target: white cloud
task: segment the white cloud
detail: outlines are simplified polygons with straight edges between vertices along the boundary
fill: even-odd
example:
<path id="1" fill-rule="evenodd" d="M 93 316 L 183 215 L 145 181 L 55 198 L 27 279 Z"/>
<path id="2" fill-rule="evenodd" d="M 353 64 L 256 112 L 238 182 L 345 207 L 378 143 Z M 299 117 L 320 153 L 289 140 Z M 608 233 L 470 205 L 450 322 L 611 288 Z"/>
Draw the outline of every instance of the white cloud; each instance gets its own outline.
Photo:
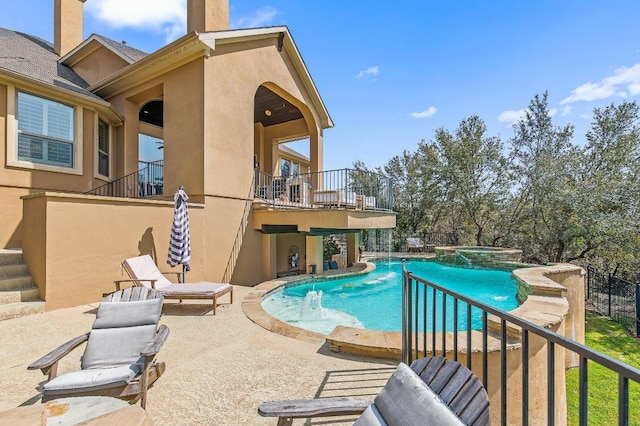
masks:
<path id="1" fill-rule="evenodd" d="M 521 119 L 525 116 L 526 110 L 522 109 L 520 110 L 510 110 L 504 111 L 499 114 L 498 118 L 497 118 L 499 122 L 506 122 L 508 127 L 512 126 Z"/>
<path id="2" fill-rule="evenodd" d="M 258 27 L 267 26 L 272 24 L 275 17 L 279 12 L 275 8 L 269 7 L 265 7 L 260 9 L 259 9 L 251 16 L 247 16 L 236 19 L 231 23 L 231 28 L 253 28 Z"/>
<path id="3" fill-rule="evenodd" d="M 570 103 L 580 101 L 591 101 L 608 98 L 614 96 L 626 97 L 629 93 L 631 96 L 640 94 L 640 64 L 636 64 L 630 67 L 622 67 L 615 70 L 613 75 L 604 78 L 599 82 L 595 83 L 589 82 L 582 84 L 572 91 L 570 96 L 561 101 L 561 104 Z"/>
<path id="4" fill-rule="evenodd" d="M 165 33 L 165 40 L 169 42 L 186 33 L 186 2 L 178 0 L 93 0 L 85 3 L 85 10 L 96 19 L 116 28 L 131 28 L 145 30 L 151 30 Z"/>
<path id="5" fill-rule="evenodd" d="M 571 112 L 572 108 L 570 105 L 566 105 L 562 108 L 561 112 L 561 116 L 565 116 L 569 114 Z"/>
<path id="6" fill-rule="evenodd" d="M 579 118 L 584 119 L 591 119 L 592 117 L 593 116 L 589 113 L 583 113 L 585 114 L 581 114 L 580 113 Z"/>
<path id="7" fill-rule="evenodd" d="M 429 106 L 427 109 L 421 112 L 412 112 L 411 115 L 414 118 L 428 118 L 432 116 L 437 112 L 437 108 L 433 106 Z"/>
<path id="8" fill-rule="evenodd" d="M 555 116 L 558 112 L 558 108 L 552 108 L 548 110 L 548 113 L 550 117 L 551 117 Z"/>
<path id="9" fill-rule="evenodd" d="M 365 70 L 359 72 L 356 76 L 357 79 L 359 79 L 366 76 L 370 76 L 374 78 L 379 74 L 379 66 L 376 65 L 368 68 Z"/>

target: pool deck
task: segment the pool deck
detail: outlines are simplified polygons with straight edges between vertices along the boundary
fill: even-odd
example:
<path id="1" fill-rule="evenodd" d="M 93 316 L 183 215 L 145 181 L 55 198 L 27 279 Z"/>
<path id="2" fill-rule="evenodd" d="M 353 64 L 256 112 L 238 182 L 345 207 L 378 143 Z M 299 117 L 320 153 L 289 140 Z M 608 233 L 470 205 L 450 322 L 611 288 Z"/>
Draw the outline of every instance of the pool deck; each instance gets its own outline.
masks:
<path id="1" fill-rule="evenodd" d="M 224 297 L 215 317 L 211 315 L 210 305 L 185 302 L 182 307 L 173 302 L 166 302 L 161 322 L 170 328 L 170 334 L 158 357 L 167 364 L 166 372 L 149 391 L 147 410 L 156 425 L 182 425 L 205 424 L 234 425 L 276 425 L 277 419 L 259 417 L 257 407 L 263 401 L 269 400 L 339 396 L 349 396 L 371 399 L 383 387 L 397 362 L 332 353 L 324 342 L 302 341 L 268 331 L 252 322 L 242 311 L 242 301 L 252 289 L 235 286 L 234 302 L 231 306 Z M 88 331 L 95 318 L 97 303 L 49 312 L 0 322 L 0 346 L 2 350 L 0 361 L 0 412 L 23 405 L 40 404 L 39 386 L 46 377 L 39 372 L 25 370 L 29 364 L 70 339 Z M 78 369 L 82 348 L 78 348 L 60 362 L 59 373 Z M 352 424 L 354 416 L 335 419 L 324 424 Z M 305 424 L 302 419 L 293 425 Z"/>

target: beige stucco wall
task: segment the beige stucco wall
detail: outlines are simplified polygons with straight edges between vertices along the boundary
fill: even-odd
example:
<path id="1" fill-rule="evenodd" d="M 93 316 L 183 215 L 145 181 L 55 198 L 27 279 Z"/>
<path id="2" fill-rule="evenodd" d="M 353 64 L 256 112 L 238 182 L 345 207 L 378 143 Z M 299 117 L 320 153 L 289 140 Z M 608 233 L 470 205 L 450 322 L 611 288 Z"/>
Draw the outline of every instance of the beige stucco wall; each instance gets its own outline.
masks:
<path id="1" fill-rule="evenodd" d="M 103 293 L 115 290 L 113 280 L 127 278 L 121 274 L 120 263 L 126 258 L 148 253 L 157 260 L 160 270 L 165 271 L 171 270 L 166 260 L 174 207 L 172 202 L 91 197 L 53 193 L 45 193 L 24 198 L 25 223 L 24 230 L 26 243 L 23 247 L 23 255 L 48 310 L 56 309 L 99 301 Z M 192 253 L 191 271 L 187 275 L 188 281 L 201 281 L 206 279 L 204 242 L 204 210 L 201 204 L 189 204 Z"/>
<path id="2" fill-rule="evenodd" d="M 300 257 L 299 266 L 300 271 L 306 271 L 307 260 L 306 259 L 306 240 L 304 234 L 277 234 L 276 239 L 276 244 L 277 272 L 285 272 L 289 270 L 288 258 L 289 256 L 289 250 L 292 246 L 296 246 Z"/>
<path id="3" fill-rule="evenodd" d="M 100 81 L 130 64 L 101 44 L 100 47 L 96 47 L 88 54 L 80 59 L 72 65 L 74 71 L 82 77 L 85 81 L 91 85 Z M 97 45 L 98 43 L 94 41 L 93 43 Z"/>
<path id="4" fill-rule="evenodd" d="M 8 84 L 3 84 L 0 79 L 0 156 L 3 160 L 3 167 L 0 167 L 0 201 L 2 205 L 0 212 L 0 248 L 18 247 L 22 246 L 22 204 L 20 196 L 46 191 L 84 192 L 105 182 L 95 178 L 95 157 L 96 153 L 95 138 L 96 112 L 84 106 L 76 105 L 76 108 L 82 108 L 82 137 L 79 141 L 82 146 L 82 157 L 74 159 L 83 172 L 79 175 L 72 171 L 67 172 L 40 170 L 33 168 L 7 165 L 7 144 L 15 143 L 17 136 L 9 132 L 8 123 L 10 119 L 7 108 Z M 40 95 L 33 87 L 18 86 L 11 86 L 16 90 L 21 90 Z M 68 103 L 67 99 L 52 97 L 50 93 L 41 95 L 54 100 Z"/>

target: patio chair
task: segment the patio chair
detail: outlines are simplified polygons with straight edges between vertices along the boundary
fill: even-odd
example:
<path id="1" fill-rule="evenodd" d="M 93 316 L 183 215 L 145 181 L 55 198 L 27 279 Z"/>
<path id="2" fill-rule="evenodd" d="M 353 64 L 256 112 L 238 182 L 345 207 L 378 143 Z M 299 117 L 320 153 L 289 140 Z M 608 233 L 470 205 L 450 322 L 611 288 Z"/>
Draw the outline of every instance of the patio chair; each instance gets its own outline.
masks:
<path id="1" fill-rule="evenodd" d="M 208 282 L 188 283 L 183 283 L 183 276 L 181 272 L 160 272 L 150 255 L 145 255 L 126 259 L 122 263 L 123 268 L 131 279 L 125 280 L 118 280 L 114 281 L 117 290 L 119 290 L 122 283 L 131 283 L 135 286 L 144 286 L 157 290 L 163 295 L 165 299 L 179 299 L 180 301 L 190 299 L 211 299 L 213 303 L 213 315 L 216 314 L 217 299 L 221 296 L 228 293 L 230 294 L 230 303 L 233 303 L 233 287 L 227 283 L 212 283 Z M 179 283 L 173 283 L 166 278 L 163 274 L 176 274 Z"/>
<path id="2" fill-rule="evenodd" d="M 354 398 L 322 398 L 310 400 L 298 400 L 267 402 L 260 405 L 258 412 L 263 417 L 279 417 L 278 426 L 291 425 L 294 418 L 340 416 L 360 414 L 353 426 L 410 425 L 489 425 L 491 420 L 489 401 L 487 393 L 480 380 L 468 369 L 455 361 L 440 357 L 416 359 L 409 368 L 405 363 L 400 363 L 386 385 L 375 398 L 373 402 Z"/>
<path id="3" fill-rule="evenodd" d="M 410 253 L 412 250 L 419 251 L 423 251 L 424 249 L 424 244 L 421 238 L 417 237 L 409 237 L 407 238 L 406 239 L 407 249 Z"/>
<path id="4" fill-rule="evenodd" d="M 71 340 L 28 366 L 29 370 L 39 369 L 49 376 L 42 390 L 42 402 L 62 397 L 97 395 L 114 397 L 136 401 L 140 398 L 142 408 L 146 407 L 147 390 L 165 371 L 165 362 L 155 362 L 154 358 L 163 345 L 169 333 L 169 328 L 165 325 L 157 326 L 161 315 L 163 296 L 153 289 L 142 288 L 129 288 L 107 295 L 99 305 L 94 323 L 90 332 Z M 81 361 L 81 370 L 57 375 L 58 361 L 83 342 L 87 342 Z"/>

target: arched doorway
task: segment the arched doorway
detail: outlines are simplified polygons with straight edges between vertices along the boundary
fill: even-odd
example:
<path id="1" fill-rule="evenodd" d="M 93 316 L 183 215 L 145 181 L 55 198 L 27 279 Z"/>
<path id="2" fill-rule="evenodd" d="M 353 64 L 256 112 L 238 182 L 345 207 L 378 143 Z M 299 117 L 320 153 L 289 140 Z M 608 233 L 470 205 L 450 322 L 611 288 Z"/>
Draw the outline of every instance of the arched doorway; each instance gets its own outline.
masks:
<path id="1" fill-rule="evenodd" d="M 138 186 L 138 197 L 158 196 L 163 194 L 164 182 L 164 166 L 163 162 L 164 156 L 164 148 L 163 129 L 164 125 L 163 106 L 163 100 L 152 100 L 145 103 L 140 107 L 139 114 L 138 153 L 138 167 L 139 171 Z"/>

